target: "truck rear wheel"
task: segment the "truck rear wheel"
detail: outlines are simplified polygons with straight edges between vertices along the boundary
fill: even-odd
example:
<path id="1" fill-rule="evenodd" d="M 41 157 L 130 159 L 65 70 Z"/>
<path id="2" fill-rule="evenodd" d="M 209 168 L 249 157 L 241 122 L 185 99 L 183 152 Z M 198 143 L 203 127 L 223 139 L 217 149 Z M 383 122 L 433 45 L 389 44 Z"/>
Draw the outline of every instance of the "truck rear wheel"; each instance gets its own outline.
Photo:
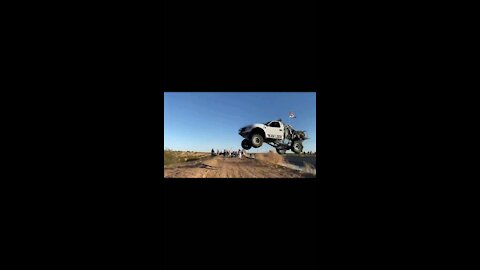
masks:
<path id="1" fill-rule="evenodd" d="M 258 134 L 253 134 L 250 141 L 251 145 L 255 148 L 257 148 L 261 147 L 263 143 L 263 139 L 262 135 L 261 135 L 257 133 Z"/>
<path id="2" fill-rule="evenodd" d="M 299 154 L 303 151 L 303 147 L 302 143 L 298 141 L 294 141 L 291 148 L 293 152 L 297 153 L 295 154 Z"/>

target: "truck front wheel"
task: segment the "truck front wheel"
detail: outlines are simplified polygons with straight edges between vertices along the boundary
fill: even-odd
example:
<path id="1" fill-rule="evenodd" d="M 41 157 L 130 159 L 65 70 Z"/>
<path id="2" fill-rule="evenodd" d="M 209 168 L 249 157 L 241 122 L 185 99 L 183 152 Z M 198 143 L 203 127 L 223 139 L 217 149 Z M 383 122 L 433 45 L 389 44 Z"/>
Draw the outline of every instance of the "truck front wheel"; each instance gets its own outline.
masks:
<path id="1" fill-rule="evenodd" d="M 246 150 L 249 150 L 250 149 L 252 145 L 250 144 L 249 140 L 245 139 L 244 139 L 241 144 L 242 148 Z"/>
<path id="2" fill-rule="evenodd" d="M 253 134 L 251 137 L 251 144 L 254 148 L 258 148 L 262 146 L 263 142 L 263 138 L 260 134 L 256 133 L 258 134 Z"/>

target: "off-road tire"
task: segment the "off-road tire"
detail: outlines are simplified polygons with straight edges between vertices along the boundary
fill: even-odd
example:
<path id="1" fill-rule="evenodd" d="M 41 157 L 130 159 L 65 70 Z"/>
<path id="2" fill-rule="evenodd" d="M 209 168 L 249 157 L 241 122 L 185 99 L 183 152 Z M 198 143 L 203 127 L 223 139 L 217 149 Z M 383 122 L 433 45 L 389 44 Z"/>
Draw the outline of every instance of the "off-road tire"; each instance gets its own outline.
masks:
<path id="1" fill-rule="evenodd" d="M 251 145 L 255 148 L 258 148 L 262 146 L 263 142 L 263 136 L 257 133 L 255 134 L 254 134 L 250 137 L 250 141 Z"/>
<path id="2" fill-rule="evenodd" d="M 291 150 L 297 154 L 300 154 L 303 150 L 303 146 L 301 142 L 299 141 L 295 141 L 292 143 Z"/>
<path id="3" fill-rule="evenodd" d="M 286 150 L 284 149 L 276 149 L 277 153 L 281 155 L 285 154 L 286 152 Z"/>
<path id="4" fill-rule="evenodd" d="M 244 139 L 241 144 L 242 148 L 246 150 L 249 150 L 252 146 L 249 140 L 245 139 Z"/>

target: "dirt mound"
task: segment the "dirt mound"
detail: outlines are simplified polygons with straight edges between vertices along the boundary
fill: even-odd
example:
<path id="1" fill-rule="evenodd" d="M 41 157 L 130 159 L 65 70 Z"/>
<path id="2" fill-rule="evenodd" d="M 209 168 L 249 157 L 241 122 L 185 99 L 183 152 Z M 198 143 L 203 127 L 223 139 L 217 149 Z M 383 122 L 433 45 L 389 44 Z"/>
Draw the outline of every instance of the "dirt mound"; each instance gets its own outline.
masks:
<path id="1" fill-rule="evenodd" d="M 270 163 L 279 165 L 283 165 L 287 164 L 283 156 L 275 152 L 270 151 L 269 153 L 263 154 L 257 154 L 255 155 L 257 160 L 265 161 Z"/>

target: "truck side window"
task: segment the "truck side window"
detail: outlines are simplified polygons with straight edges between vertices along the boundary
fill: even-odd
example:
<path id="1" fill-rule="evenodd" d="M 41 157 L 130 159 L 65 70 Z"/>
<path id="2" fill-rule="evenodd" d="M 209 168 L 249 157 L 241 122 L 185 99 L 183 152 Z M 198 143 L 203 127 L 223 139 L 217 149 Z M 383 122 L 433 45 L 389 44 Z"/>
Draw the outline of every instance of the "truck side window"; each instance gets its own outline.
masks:
<path id="1" fill-rule="evenodd" d="M 273 122 L 269 125 L 272 127 L 278 127 L 279 129 L 280 125 L 279 122 Z"/>

